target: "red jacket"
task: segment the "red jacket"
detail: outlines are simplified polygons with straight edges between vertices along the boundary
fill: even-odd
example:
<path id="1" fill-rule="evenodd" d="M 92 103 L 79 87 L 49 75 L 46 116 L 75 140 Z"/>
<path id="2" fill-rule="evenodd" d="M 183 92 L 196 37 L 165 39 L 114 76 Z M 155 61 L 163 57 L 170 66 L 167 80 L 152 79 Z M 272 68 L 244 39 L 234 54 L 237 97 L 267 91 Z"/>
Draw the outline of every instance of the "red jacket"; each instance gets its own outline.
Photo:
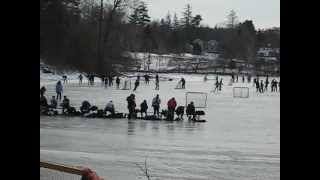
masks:
<path id="1" fill-rule="evenodd" d="M 176 99 L 170 99 L 167 104 L 168 108 L 171 108 L 176 109 L 174 108 L 178 105 L 177 104 L 175 100 Z"/>

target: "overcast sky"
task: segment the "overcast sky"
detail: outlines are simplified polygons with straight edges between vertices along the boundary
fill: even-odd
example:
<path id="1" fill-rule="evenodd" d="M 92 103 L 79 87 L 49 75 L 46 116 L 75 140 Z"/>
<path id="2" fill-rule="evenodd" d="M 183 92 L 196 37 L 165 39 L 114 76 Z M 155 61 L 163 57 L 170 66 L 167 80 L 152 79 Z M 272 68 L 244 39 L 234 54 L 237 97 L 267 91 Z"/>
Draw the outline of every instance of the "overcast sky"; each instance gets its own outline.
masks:
<path id="1" fill-rule="evenodd" d="M 185 8 L 186 4 L 190 4 L 192 9 L 193 15 L 197 14 L 201 15 L 203 19 L 202 24 L 207 25 L 213 27 L 217 24 L 224 22 L 228 13 L 231 9 L 235 10 L 240 21 L 248 20 L 252 20 L 256 28 L 263 28 L 280 27 L 280 0 L 143 0 L 148 4 L 149 12 L 149 16 L 151 16 L 152 20 L 156 19 L 160 19 L 166 16 L 168 10 L 172 16 L 175 11 L 180 19 L 184 8 Z"/>

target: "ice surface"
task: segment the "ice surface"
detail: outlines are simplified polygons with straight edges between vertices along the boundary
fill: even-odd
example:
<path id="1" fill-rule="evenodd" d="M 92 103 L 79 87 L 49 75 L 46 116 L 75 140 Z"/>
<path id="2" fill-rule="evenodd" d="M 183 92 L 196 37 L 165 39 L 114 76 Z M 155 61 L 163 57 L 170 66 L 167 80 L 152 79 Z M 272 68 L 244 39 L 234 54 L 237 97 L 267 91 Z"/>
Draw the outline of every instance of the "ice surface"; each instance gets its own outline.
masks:
<path id="1" fill-rule="evenodd" d="M 119 119 L 112 120 L 100 119 L 40 117 L 40 153 L 41 159 L 76 165 L 88 166 L 107 179 L 143 179 L 144 177 L 135 163 L 143 163 L 147 156 L 147 162 L 150 169 L 150 174 L 156 178 L 163 179 L 235 179 L 239 180 L 262 179 L 280 179 L 280 93 L 273 93 L 257 94 L 252 84 L 244 83 L 234 83 L 232 87 L 227 85 L 231 77 L 226 76 L 219 76 L 225 84 L 222 88 L 222 92 L 216 93 L 210 93 L 214 86 L 214 80 L 203 82 L 203 75 L 160 74 L 163 79 L 160 83 L 160 91 L 154 90 L 155 86 L 153 79 L 148 86 L 142 81 L 135 94 L 138 106 L 146 98 L 150 109 L 152 98 L 158 93 L 162 101 L 161 108 L 166 108 L 166 104 L 170 97 L 175 97 L 179 105 L 185 105 L 185 93 L 189 91 L 198 91 L 208 93 L 207 105 L 205 118 L 208 122 L 204 123 L 174 122 L 167 122 Z M 109 100 L 113 100 L 118 111 L 127 112 L 125 99 L 133 91 L 118 90 L 114 87 L 102 88 L 99 80 L 94 87 L 88 87 L 86 83 L 80 87 L 77 83 L 77 76 L 75 73 L 73 83 L 64 85 L 64 94 L 70 98 L 72 105 L 79 107 L 83 100 L 87 100 L 102 109 Z M 54 86 L 57 80 L 52 77 L 42 77 L 40 84 L 47 87 L 47 97 L 55 95 Z M 250 98 L 233 98 L 233 86 L 250 87 Z M 183 76 L 186 80 L 186 89 L 175 90 L 176 82 Z M 167 78 L 173 78 L 173 81 L 163 80 Z M 209 79 L 215 79 L 213 75 Z"/>

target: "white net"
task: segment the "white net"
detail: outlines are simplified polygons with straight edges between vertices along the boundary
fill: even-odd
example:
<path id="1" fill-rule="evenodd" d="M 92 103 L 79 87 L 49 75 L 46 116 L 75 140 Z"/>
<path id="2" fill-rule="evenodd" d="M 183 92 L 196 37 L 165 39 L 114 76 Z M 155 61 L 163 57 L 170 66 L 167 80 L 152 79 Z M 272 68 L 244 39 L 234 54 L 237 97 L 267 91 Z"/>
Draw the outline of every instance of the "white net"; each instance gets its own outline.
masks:
<path id="1" fill-rule="evenodd" d="M 131 80 L 127 79 L 123 79 L 125 80 L 120 81 L 120 89 L 125 90 L 130 90 L 131 88 Z"/>
<path id="2" fill-rule="evenodd" d="M 197 108 L 205 108 L 207 104 L 207 93 L 201 92 L 187 92 L 186 95 L 186 107 L 191 101 L 194 102 L 194 106 Z"/>
<path id="3" fill-rule="evenodd" d="M 175 89 L 182 89 L 182 83 L 183 82 L 179 81 L 176 86 Z"/>
<path id="4" fill-rule="evenodd" d="M 236 98 L 249 98 L 249 88 L 247 87 L 234 87 L 233 90 L 233 97 Z"/>

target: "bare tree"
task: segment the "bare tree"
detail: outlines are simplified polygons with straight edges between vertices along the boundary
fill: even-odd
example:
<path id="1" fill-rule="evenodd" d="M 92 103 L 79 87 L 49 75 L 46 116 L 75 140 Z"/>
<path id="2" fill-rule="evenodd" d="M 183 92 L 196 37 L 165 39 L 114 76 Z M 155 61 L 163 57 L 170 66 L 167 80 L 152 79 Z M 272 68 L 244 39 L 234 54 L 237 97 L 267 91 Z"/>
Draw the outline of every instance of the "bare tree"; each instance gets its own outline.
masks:
<path id="1" fill-rule="evenodd" d="M 238 23 L 238 18 L 235 11 L 232 9 L 229 13 L 227 17 L 227 27 L 230 28 L 235 28 Z"/>

